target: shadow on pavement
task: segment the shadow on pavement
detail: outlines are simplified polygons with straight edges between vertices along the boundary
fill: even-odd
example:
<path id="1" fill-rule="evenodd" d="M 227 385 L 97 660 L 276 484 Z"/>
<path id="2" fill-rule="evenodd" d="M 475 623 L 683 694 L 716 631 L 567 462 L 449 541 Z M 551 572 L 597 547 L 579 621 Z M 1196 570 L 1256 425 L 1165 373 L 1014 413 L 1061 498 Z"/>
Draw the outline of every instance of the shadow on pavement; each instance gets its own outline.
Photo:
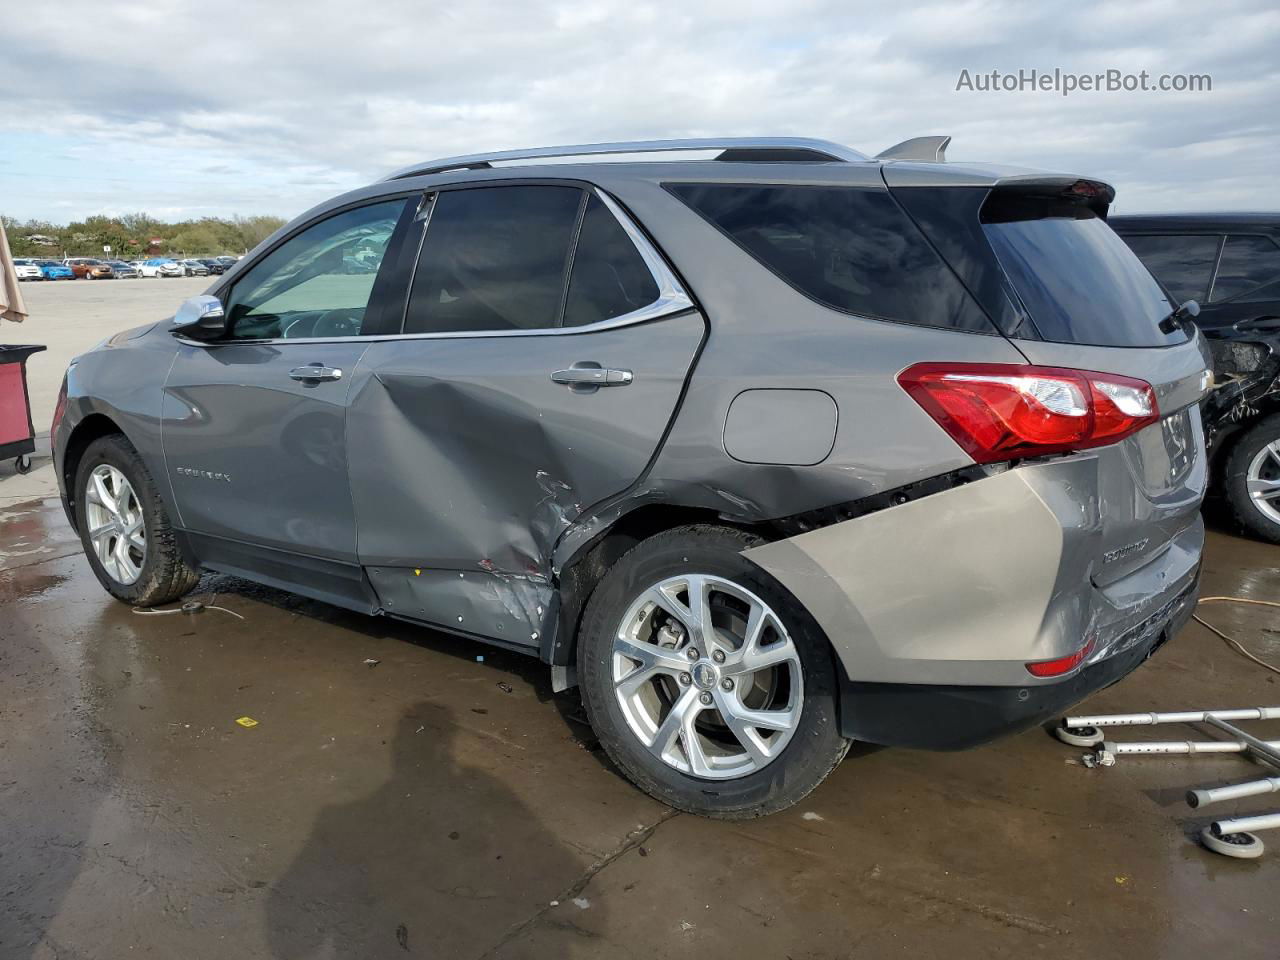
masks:
<path id="1" fill-rule="evenodd" d="M 359 799 L 322 810 L 301 852 L 271 889 L 266 911 L 267 939 L 277 960 L 303 960 L 310 957 L 477 957 L 501 946 L 518 951 L 523 926 L 518 922 L 504 930 L 501 916 L 534 919 L 548 904 L 531 900 L 529 891 L 546 889 L 540 879 L 575 873 L 575 862 L 514 791 L 481 769 L 459 760 L 455 724 L 447 709 L 426 701 L 406 710 L 391 741 L 391 774 L 381 788 Z"/>

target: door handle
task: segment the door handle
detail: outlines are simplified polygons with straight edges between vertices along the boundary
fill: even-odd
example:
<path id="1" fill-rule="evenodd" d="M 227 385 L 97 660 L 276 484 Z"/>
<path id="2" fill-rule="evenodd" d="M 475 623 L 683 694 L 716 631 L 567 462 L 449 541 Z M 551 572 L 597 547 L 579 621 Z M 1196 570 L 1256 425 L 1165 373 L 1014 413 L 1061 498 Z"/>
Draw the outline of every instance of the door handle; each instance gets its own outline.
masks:
<path id="1" fill-rule="evenodd" d="M 293 368 L 289 373 L 290 378 L 299 381 L 306 382 L 333 381 L 340 380 L 343 372 L 340 368 L 329 367 L 318 363 Z"/>
<path id="2" fill-rule="evenodd" d="M 574 386 L 600 387 L 629 385 L 633 379 L 632 371 L 623 369 L 603 368 L 596 365 L 589 366 L 582 364 L 552 373 L 551 378 L 554 382 Z"/>

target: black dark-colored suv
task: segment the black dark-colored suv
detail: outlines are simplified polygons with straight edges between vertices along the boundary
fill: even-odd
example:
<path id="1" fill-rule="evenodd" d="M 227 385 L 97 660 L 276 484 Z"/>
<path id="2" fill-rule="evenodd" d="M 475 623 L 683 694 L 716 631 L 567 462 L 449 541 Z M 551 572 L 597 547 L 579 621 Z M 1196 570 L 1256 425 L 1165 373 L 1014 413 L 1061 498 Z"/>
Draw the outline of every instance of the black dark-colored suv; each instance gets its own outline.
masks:
<path id="1" fill-rule="evenodd" d="M 1244 529 L 1263 539 L 1280 544 L 1280 214 L 1229 213 L 1111 216 L 1108 221 L 1179 303 L 1194 298 L 1202 307 L 1197 322 L 1208 340 L 1214 356 L 1215 388 L 1203 403 L 1204 426 L 1214 468 L 1213 485 Z"/>

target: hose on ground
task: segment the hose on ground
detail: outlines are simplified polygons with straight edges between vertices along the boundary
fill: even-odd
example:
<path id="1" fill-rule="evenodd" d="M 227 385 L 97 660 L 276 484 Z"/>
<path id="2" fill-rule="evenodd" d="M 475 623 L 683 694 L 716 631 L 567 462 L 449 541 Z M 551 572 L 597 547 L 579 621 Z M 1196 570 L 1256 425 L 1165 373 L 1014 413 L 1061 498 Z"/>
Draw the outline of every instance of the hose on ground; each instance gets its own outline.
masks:
<path id="1" fill-rule="evenodd" d="M 1194 620 L 1227 643 L 1230 647 L 1243 656 L 1258 665 L 1280 676 L 1280 668 L 1259 658 L 1246 649 L 1237 641 L 1206 621 L 1197 614 L 1193 614 Z M 1199 604 L 1218 602 L 1226 602 L 1259 605 L 1273 607 L 1280 607 L 1280 602 L 1268 601 L 1226 596 L 1200 598 Z"/>

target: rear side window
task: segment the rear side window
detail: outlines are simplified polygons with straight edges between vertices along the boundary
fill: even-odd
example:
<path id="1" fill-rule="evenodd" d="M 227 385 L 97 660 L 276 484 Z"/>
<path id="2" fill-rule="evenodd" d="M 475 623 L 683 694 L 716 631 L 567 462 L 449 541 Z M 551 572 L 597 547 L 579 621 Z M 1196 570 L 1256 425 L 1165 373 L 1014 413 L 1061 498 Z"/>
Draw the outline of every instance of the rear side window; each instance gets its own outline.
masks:
<path id="1" fill-rule="evenodd" d="M 404 333 L 497 331 L 551 327 L 558 324 L 572 242 L 584 193 L 577 187 L 521 185 L 443 191 L 435 198 L 413 283 L 404 326 Z"/>
<path id="2" fill-rule="evenodd" d="M 1190 299 L 1205 302 L 1220 243 L 1220 237 L 1207 235 L 1134 235 L 1123 238 L 1150 271 L 1169 291 L 1179 304 Z"/>
<path id="3" fill-rule="evenodd" d="M 1218 302 L 1238 297 L 1264 284 L 1280 278 L 1280 249 L 1269 237 L 1233 235 L 1227 237 L 1212 290 L 1211 301 Z"/>
<path id="4" fill-rule="evenodd" d="M 563 326 L 578 326 L 615 318 L 645 307 L 654 302 L 659 296 L 658 286 L 636 247 L 612 213 L 597 196 L 591 195 L 585 212 L 575 251 L 563 322 Z"/>
<path id="5" fill-rule="evenodd" d="M 792 287 L 831 308 L 863 317 L 988 333 L 995 333 L 993 325 L 886 190 L 854 187 L 724 184 L 668 184 L 668 189 Z"/>
<path id="6" fill-rule="evenodd" d="M 1025 306 L 1040 336 L 1046 341 L 1120 347 L 1150 347 L 1184 342 L 1188 335 L 1180 328 L 1167 335 L 1158 326 L 1173 308 L 1155 279 L 1133 252 L 1098 214 L 1083 204 L 1052 197 L 993 193 L 982 208 L 982 228 L 1014 290 Z"/>

